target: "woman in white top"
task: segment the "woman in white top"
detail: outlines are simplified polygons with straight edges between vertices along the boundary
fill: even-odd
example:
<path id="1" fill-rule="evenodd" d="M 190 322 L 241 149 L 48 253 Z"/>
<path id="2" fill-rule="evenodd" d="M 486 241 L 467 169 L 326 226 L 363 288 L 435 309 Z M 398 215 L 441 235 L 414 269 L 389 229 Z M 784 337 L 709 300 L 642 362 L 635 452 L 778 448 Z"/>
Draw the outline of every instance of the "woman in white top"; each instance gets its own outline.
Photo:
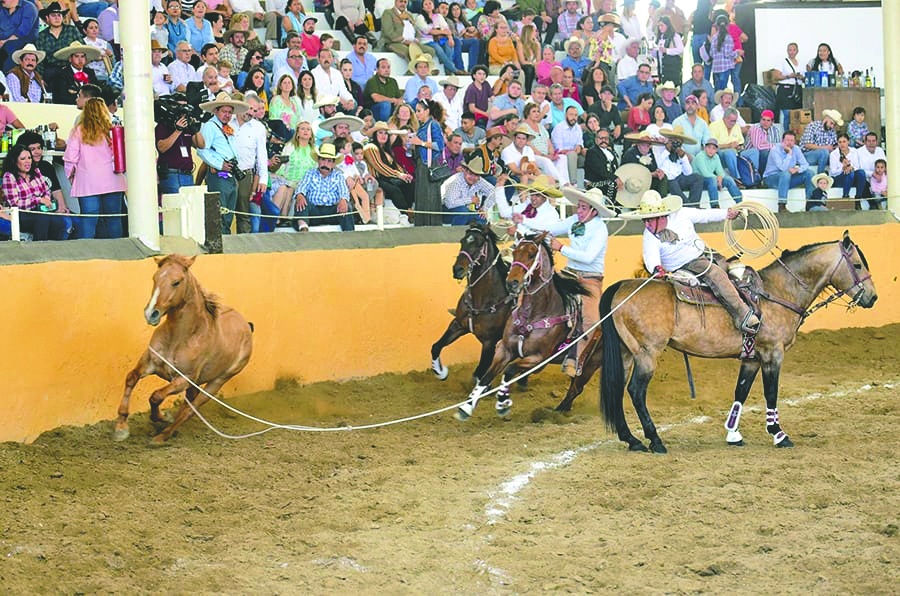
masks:
<path id="1" fill-rule="evenodd" d="M 434 0 L 423 0 L 421 14 L 416 16 L 414 24 L 419 36 L 420 42 L 433 48 L 436 56 L 444 67 L 446 75 L 469 74 L 457 70 L 452 58 L 453 56 L 454 37 L 444 17 L 435 10 Z"/>
<path id="2" fill-rule="evenodd" d="M 105 40 L 99 37 L 99 25 L 96 19 L 91 18 L 83 20 L 83 25 L 85 34 L 84 41 L 85 45 L 97 48 L 101 53 L 101 59 L 90 62 L 86 65 L 93 70 L 99 81 L 106 81 L 112 68 L 113 54 L 110 44 Z"/>
<path id="3" fill-rule="evenodd" d="M 787 45 L 787 55 L 783 61 L 774 68 L 780 72 L 777 76 L 776 99 L 776 112 L 782 116 L 780 121 L 785 129 L 789 123 L 789 110 L 802 108 L 802 86 L 804 81 L 803 68 L 797 57 L 799 49 L 796 43 L 792 42 Z"/>

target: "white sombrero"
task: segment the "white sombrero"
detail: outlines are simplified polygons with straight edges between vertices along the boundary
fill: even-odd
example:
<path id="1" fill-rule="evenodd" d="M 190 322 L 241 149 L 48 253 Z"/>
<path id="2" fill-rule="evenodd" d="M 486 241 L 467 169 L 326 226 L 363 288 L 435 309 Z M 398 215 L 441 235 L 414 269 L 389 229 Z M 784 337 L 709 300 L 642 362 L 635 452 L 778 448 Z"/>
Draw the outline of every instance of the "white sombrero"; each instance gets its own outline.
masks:
<path id="1" fill-rule="evenodd" d="M 212 113 L 218 108 L 228 106 L 232 107 L 235 115 L 242 114 L 248 110 L 250 106 L 245 102 L 233 99 L 228 93 L 223 91 L 217 94 L 215 100 L 199 104 L 201 110 Z"/>
<path id="2" fill-rule="evenodd" d="M 567 185 L 562 191 L 563 195 L 568 199 L 576 203 L 580 200 L 589 204 L 596 209 L 600 217 L 615 217 L 616 213 L 607 206 L 607 198 L 601 190 L 594 188 L 584 191 Z"/>
<path id="3" fill-rule="evenodd" d="M 316 109 L 327 106 L 336 106 L 340 101 L 339 97 L 332 95 L 321 95 L 314 105 Z"/>
<path id="4" fill-rule="evenodd" d="M 554 184 L 549 176 L 542 174 L 535 177 L 530 183 L 526 184 L 516 183 L 512 185 L 519 191 L 526 191 L 530 193 L 534 193 L 541 194 L 549 198 L 559 198 L 563 196 L 563 192 L 559 190 L 558 185 Z"/>
<path id="5" fill-rule="evenodd" d="M 617 192 L 616 201 L 623 206 L 629 208 L 635 208 L 639 203 L 644 193 L 651 188 L 651 174 L 648 168 L 640 164 L 632 163 L 621 165 L 616 171 L 616 177 L 622 180 L 624 186 Z"/>
<path id="6" fill-rule="evenodd" d="M 85 53 L 87 61 L 91 62 L 101 59 L 101 53 L 99 49 L 92 46 L 87 45 L 74 41 L 68 46 L 56 51 L 53 55 L 53 57 L 59 60 L 68 60 L 71 55 L 75 53 Z"/>
<path id="7" fill-rule="evenodd" d="M 624 219 L 645 219 L 664 216 L 672 213 L 681 208 L 683 204 L 683 200 L 676 195 L 669 195 L 663 198 L 656 190 L 648 190 L 643 195 L 637 208 L 633 211 L 620 215 Z"/>
<path id="8" fill-rule="evenodd" d="M 324 120 L 319 123 L 319 128 L 334 132 L 334 127 L 339 124 L 346 124 L 350 127 L 350 132 L 356 132 L 362 129 L 364 125 L 364 121 L 352 115 L 340 114 L 341 115 L 336 115 Z"/>
<path id="9" fill-rule="evenodd" d="M 21 64 L 21 57 L 27 54 L 35 54 L 37 61 L 39 64 L 45 58 L 46 54 L 44 51 L 37 50 L 34 44 L 29 43 L 20 49 L 12 53 L 11 58 L 15 64 Z"/>

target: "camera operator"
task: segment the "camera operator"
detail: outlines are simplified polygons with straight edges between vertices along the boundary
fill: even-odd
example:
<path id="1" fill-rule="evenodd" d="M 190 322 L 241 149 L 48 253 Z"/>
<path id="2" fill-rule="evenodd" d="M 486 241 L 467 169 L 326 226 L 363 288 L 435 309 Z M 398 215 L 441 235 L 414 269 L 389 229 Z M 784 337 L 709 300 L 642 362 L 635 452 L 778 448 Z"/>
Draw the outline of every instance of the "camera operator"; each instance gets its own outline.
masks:
<path id="1" fill-rule="evenodd" d="M 156 119 L 155 136 L 158 155 L 157 165 L 158 181 L 158 190 L 160 195 L 177 193 L 182 186 L 192 186 L 194 182 L 192 174 L 194 164 L 192 148 L 202 149 L 205 141 L 199 131 L 199 110 L 189 105 L 186 96 L 181 93 L 176 93 L 156 101 Z"/>

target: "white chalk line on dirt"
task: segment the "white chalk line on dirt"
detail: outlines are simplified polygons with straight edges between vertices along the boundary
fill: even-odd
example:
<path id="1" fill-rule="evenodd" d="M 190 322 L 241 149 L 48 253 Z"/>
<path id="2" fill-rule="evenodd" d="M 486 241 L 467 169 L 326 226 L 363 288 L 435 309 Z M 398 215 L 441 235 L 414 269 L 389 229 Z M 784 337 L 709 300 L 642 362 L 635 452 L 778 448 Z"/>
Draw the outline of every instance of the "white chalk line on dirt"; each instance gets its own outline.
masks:
<path id="1" fill-rule="evenodd" d="M 528 471 L 517 475 L 501 483 L 497 489 L 488 493 L 490 499 L 485 508 L 488 525 L 495 525 L 504 518 L 510 509 L 519 499 L 518 495 L 524 490 L 539 473 L 561 468 L 571 464 L 579 455 L 590 452 L 611 441 L 599 441 L 573 449 L 569 449 L 556 454 L 545 460 L 531 462 Z M 868 392 L 876 388 L 873 384 L 866 384 L 854 390 L 837 390 L 826 393 L 816 392 L 797 398 L 780 400 L 786 405 L 793 406 L 825 398 L 833 398 Z M 657 427 L 658 433 L 663 433 L 675 428 L 691 424 L 704 424 L 713 420 L 708 416 L 697 416 L 686 421 Z M 509 580 L 509 574 L 501 569 L 491 566 L 482 559 L 478 559 L 475 564 L 480 568 L 493 570 L 493 575 Z M 877 385 L 882 388 L 894 389 L 896 381 Z M 753 407 L 749 411 L 761 411 L 761 408 Z"/>

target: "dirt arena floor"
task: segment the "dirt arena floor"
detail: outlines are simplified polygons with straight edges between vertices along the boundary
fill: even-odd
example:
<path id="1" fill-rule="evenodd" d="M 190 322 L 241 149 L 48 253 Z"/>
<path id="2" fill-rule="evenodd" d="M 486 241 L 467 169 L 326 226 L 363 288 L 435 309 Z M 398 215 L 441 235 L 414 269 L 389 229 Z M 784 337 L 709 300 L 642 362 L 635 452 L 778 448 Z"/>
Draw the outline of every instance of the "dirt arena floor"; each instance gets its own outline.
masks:
<path id="1" fill-rule="evenodd" d="M 898 388 L 900 384 L 900 326 L 820 332 L 804 336 L 788 355 L 782 377 L 781 419 L 797 448 L 777 451 L 764 429 L 764 405 L 758 380 L 741 421 L 747 447 L 727 448 L 722 423 L 731 404 L 736 362 L 693 360 L 699 398 L 690 401 L 680 354 L 668 353 L 651 389 L 650 405 L 670 455 L 631 454 L 604 429 L 598 413 L 596 378 L 568 416 L 548 416 L 543 409 L 563 396 L 567 382 L 555 367 L 535 378 L 527 392 L 514 392 L 515 406 L 508 421 L 496 418 L 490 400 L 481 403 L 469 423 L 459 423 L 447 414 L 378 430 L 328 433 L 274 432 L 241 441 L 222 440 L 193 419 L 167 447 L 155 450 L 146 443 L 152 431 L 146 414 L 133 416 L 129 441 L 113 443 L 110 423 L 51 431 L 30 445 L 0 444 L 0 590 L 5 593 L 390 593 L 737 593 L 894 594 L 900 584 Z M 466 396 L 471 366 L 454 367 L 443 384 L 426 372 L 298 387 L 233 399 L 231 404 L 281 422 L 330 427 L 389 420 L 453 404 Z M 229 432 L 242 433 L 258 429 L 211 403 L 204 409 L 214 423 Z M 143 400 L 158 381 L 144 380 L 135 397 Z M 633 427 L 637 421 L 629 403 L 625 406 Z"/>

